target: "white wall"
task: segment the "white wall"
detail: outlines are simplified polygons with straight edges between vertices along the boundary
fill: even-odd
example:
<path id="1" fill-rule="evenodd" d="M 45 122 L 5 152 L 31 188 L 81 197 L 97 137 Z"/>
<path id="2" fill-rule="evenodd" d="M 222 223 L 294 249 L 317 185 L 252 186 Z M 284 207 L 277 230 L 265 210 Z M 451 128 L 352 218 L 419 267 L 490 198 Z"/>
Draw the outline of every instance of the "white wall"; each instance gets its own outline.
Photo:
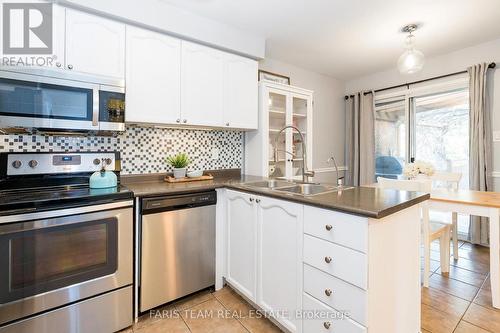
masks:
<path id="1" fill-rule="evenodd" d="M 317 73 L 275 60 L 267 58 L 259 62 L 259 68 L 265 70 L 281 74 L 290 77 L 291 81 L 291 85 L 296 86 L 314 91 L 313 124 L 313 169 L 332 167 L 332 165 L 326 162 L 329 157 L 334 155 L 338 162 L 340 167 L 344 165 L 344 147 L 345 127 L 344 98 L 345 87 L 343 82 L 322 74 Z M 320 174 L 314 179 L 317 181 L 334 181 L 332 173 L 326 174 Z"/>
<path id="2" fill-rule="evenodd" d="M 56 0 L 59 4 L 99 14 L 151 29 L 166 33 L 185 39 L 215 47 L 258 59 L 264 58 L 265 52 L 265 38 L 236 28 L 220 22 L 203 17 L 171 5 L 164 1 L 157 0 Z"/>
<path id="3" fill-rule="evenodd" d="M 446 54 L 427 59 L 424 68 L 420 73 L 410 76 L 400 75 L 396 68 L 396 58 L 394 62 L 394 68 L 390 70 L 372 74 L 346 82 L 346 93 L 352 93 L 357 91 L 381 88 L 387 87 L 399 84 L 466 70 L 467 66 L 483 62 L 497 62 L 497 69 L 490 71 L 490 75 L 488 83 L 492 112 L 492 127 L 493 131 L 500 131 L 500 39 L 496 40 L 470 47 Z M 500 172 L 500 142 L 493 142 L 493 168 L 497 176 Z M 500 178 L 495 176 L 495 189 L 500 192 Z"/>

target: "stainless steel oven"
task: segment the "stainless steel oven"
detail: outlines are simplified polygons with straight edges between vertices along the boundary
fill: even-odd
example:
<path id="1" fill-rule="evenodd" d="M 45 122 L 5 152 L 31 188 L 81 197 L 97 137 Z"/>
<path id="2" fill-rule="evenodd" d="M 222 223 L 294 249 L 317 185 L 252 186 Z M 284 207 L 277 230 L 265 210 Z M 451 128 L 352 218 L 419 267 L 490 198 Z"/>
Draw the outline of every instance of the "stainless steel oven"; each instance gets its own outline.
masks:
<path id="1" fill-rule="evenodd" d="M 34 129 L 42 131 L 74 131 L 119 132 L 125 130 L 125 90 L 123 80 L 88 75 L 53 69 L 37 69 L 15 70 L 17 71 L 0 70 L 0 129 L 10 132 L 15 132 L 20 129 Z"/>
<path id="2" fill-rule="evenodd" d="M 0 332 L 18 331 L 27 327 L 39 326 L 38 332 L 49 332 L 51 325 L 58 325 L 58 331 L 73 332 L 80 331 L 87 323 L 80 323 L 74 315 L 86 310 L 85 305 L 90 299 L 93 303 L 86 308 L 100 309 L 105 316 L 94 316 L 96 322 L 102 318 L 102 325 L 109 325 L 108 329 L 99 330 L 103 332 L 126 327 L 131 323 L 132 313 L 131 305 L 132 299 L 131 287 L 133 280 L 133 215 L 132 200 L 127 200 L 79 207 L 4 216 L 0 216 Z M 32 317 L 23 322 L 9 323 L 53 309 L 60 318 L 69 318 L 50 321 L 51 316 Z M 70 309 L 76 305 L 81 307 L 78 312 Z M 100 302 L 105 292 L 107 298 Z M 92 322 L 92 318 L 87 317 L 86 321 Z M 73 329 L 79 325 L 79 330 Z"/>

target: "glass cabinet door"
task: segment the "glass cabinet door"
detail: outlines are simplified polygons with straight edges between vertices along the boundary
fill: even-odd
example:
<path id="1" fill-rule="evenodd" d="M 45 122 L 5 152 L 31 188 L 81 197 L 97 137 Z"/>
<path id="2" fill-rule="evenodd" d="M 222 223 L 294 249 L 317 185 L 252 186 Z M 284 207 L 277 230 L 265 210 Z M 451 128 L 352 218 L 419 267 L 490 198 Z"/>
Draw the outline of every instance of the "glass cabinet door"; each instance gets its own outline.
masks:
<path id="1" fill-rule="evenodd" d="M 307 148 L 308 135 L 310 135 L 308 125 L 308 119 L 307 119 L 309 104 L 310 102 L 307 96 L 293 94 L 291 97 L 291 110 L 289 118 L 289 123 L 300 130 L 304 138 L 304 144 L 306 147 L 306 153 L 311 153 Z M 290 172 L 291 170 L 290 178 L 301 179 L 302 175 L 303 160 L 302 141 L 300 134 L 295 130 L 293 130 L 291 136 L 291 150 L 295 157 L 291 160 Z"/>
<path id="2" fill-rule="evenodd" d="M 270 90 L 268 103 L 269 119 L 269 177 L 287 177 L 287 160 L 290 160 L 292 156 L 288 153 L 289 149 L 287 142 L 287 131 L 284 131 L 277 136 L 279 132 L 287 123 L 287 112 L 288 98 L 287 94 L 278 90 Z M 278 150 L 277 159 L 274 155 L 276 146 Z"/>
<path id="3" fill-rule="evenodd" d="M 304 138 L 304 143 L 307 147 L 310 123 L 308 119 L 312 102 L 310 96 L 274 89 L 269 89 L 268 97 L 269 129 L 269 177 L 284 177 L 288 179 L 302 179 L 302 168 L 303 164 L 302 141 L 299 132 L 291 128 L 288 128 L 280 133 L 281 129 L 286 126 L 293 126 L 299 129 Z M 276 145 L 278 150 L 277 159 L 274 155 Z M 307 153 L 311 152 L 306 148 Z"/>

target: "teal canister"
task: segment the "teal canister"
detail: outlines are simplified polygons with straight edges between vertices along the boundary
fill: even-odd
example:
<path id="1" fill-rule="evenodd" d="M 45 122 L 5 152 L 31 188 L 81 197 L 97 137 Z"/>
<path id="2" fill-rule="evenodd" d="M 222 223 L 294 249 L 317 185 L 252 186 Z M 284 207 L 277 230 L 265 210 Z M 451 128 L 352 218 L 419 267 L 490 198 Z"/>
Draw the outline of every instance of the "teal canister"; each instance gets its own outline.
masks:
<path id="1" fill-rule="evenodd" d="M 104 168 L 99 171 L 94 172 L 91 176 L 89 184 L 90 188 L 107 188 L 116 187 L 117 185 L 117 177 L 115 173 L 111 171 L 106 171 Z"/>

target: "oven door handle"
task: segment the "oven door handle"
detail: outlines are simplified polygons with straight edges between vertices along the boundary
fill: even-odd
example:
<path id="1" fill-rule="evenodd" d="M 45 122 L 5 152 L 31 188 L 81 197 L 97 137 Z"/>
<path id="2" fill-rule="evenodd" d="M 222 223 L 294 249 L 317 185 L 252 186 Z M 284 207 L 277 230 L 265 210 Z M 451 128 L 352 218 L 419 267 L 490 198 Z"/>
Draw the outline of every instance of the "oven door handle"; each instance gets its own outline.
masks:
<path id="1" fill-rule="evenodd" d="M 5 223 L 20 222 L 33 220 L 48 219 L 52 218 L 78 214 L 93 213 L 106 210 L 129 207 L 133 206 L 133 200 L 123 201 L 98 205 L 94 205 L 72 208 L 57 210 L 27 213 L 25 214 L 12 215 L 4 216 L 0 216 L 0 225 Z"/>

